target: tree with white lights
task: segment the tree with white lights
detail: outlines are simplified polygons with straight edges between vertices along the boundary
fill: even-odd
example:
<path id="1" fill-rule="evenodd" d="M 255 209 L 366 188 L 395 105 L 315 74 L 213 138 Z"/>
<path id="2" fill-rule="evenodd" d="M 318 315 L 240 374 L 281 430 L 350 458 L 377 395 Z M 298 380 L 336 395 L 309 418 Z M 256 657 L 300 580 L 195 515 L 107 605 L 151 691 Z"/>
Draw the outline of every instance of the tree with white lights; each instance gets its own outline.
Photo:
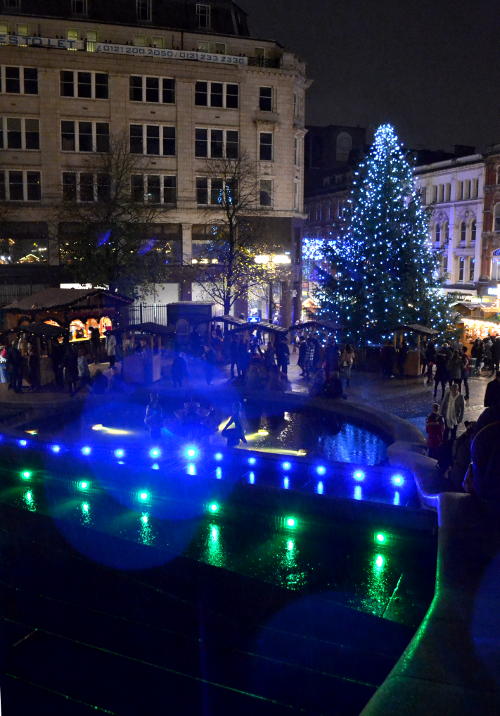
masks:
<path id="1" fill-rule="evenodd" d="M 421 324 L 439 329 L 445 328 L 447 321 L 447 303 L 440 291 L 441 284 L 436 259 L 429 245 L 428 218 L 415 185 L 412 169 L 405 156 L 393 127 L 387 124 L 377 129 L 371 151 L 356 173 L 350 201 L 350 218 L 339 241 L 325 251 L 332 267 L 330 272 L 323 271 L 322 284 L 318 294 L 322 314 L 342 324 L 347 339 L 358 342 L 377 341 L 389 335 L 399 323 Z"/>

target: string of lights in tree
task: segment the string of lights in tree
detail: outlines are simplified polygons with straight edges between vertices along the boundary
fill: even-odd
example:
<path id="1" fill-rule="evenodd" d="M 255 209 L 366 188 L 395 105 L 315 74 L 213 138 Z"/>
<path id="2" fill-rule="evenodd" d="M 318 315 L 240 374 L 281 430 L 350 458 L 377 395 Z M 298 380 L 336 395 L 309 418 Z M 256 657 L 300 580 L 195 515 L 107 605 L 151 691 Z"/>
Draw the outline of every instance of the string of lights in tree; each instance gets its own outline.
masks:
<path id="1" fill-rule="evenodd" d="M 332 267 L 331 271 L 321 270 L 321 283 L 317 297 L 321 306 L 321 314 L 342 324 L 347 339 L 359 342 L 378 340 L 389 335 L 399 323 L 415 323 L 444 330 L 448 322 L 447 302 L 441 291 L 442 281 L 438 274 L 437 262 L 429 244 L 428 217 L 415 184 L 412 170 L 392 126 L 386 123 L 377 129 L 372 147 L 366 160 L 360 164 L 355 174 L 350 200 L 351 218 L 339 241 L 325 248 L 325 253 Z"/>

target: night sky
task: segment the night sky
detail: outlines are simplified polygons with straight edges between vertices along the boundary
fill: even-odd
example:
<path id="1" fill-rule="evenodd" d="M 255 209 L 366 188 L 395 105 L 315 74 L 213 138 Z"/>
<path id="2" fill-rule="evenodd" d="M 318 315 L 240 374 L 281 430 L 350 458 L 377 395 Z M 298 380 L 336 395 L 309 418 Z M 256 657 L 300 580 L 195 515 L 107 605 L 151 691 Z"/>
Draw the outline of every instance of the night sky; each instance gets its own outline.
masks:
<path id="1" fill-rule="evenodd" d="M 489 144 L 500 143 L 500 44 L 498 4 L 495 0 L 316 0 L 240 0 L 238 4 L 249 13 L 250 30 L 253 36 L 277 40 L 306 61 L 308 76 L 315 81 L 308 93 L 307 123 L 358 125 L 372 129 L 386 120 L 394 124 L 402 141 L 413 148 L 419 147 L 448 149 L 454 144 L 474 145 L 480 149 Z"/>

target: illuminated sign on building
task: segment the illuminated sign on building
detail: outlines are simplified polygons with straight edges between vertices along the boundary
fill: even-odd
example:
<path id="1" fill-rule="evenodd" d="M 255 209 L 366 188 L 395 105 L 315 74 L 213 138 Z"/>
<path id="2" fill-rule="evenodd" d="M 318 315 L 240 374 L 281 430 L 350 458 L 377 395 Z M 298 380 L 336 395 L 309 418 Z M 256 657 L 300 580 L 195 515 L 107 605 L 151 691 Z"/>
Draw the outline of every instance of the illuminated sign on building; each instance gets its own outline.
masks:
<path id="1" fill-rule="evenodd" d="M 92 42 L 92 51 L 101 53 L 126 55 L 136 57 L 144 57 L 164 59 L 175 59 L 233 65 L 248 65 L 247 57 L 211 53 L 198 51 L 166 49 L 109 43 Z M 23 47 L 32 47 L 74 50 L 85 50 L 87 44 L 83 41 L 60 38 L 47 38 L 43 37 L 0 34 L 0 45 Z"/>

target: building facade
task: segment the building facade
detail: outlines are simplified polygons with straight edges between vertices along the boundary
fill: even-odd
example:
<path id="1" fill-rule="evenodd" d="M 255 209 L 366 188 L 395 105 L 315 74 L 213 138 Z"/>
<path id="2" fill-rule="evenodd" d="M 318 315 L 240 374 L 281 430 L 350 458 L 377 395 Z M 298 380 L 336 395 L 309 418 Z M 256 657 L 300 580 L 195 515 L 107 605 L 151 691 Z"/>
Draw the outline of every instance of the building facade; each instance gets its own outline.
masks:
<path id="1" fill-rule="evenodd" d="M 300 285 L 300 247 L 303 218 L 303 152 L 306 79 L 304 64 L 275 42 L 250 38 L 245 14 L 234 3 L 224 0 L 203 3 L 174 0 L 124 0 L 102 3 L 79 0 L 47 0 L 42 5 L 34 0 L 4 0 L 0 23 L 0 150 L 3 157 L 0 172 L 0 271 L 6 300 L 60 279 L 59 250 L 66 228 L 57 215 L 66 191 L 82 202 L 99 201 L 99 176 L 89 168 L 89 158 L 107 150 L 111 137 L 124 136 L 130 143 L 130 152 L 140 156 L 142 168 L 130 189 L 157 205 L 162 234 L 173 248 L 167 283 L 156 287 L 156 300 L 163 302 L 204 298 L 202 287 L 191 280 L 193 263 L 200 262 L 211 228 L 219 219 L 216 181 L 206 173 L 208 158 L 234 158 L 244 153 L 256 168 L 258 186 L 253 211 L 261 238 L 276 246 L 288 264 L 280 278 L 282 322 L 291 321 Z"/>
<path id="2" fill-rule="evenodd" d="M 489 149 L 485 156 L 485 166 L 484 173 L 485 177 L 481 265 L 481 279 L 484 283 L 484 290 L 500 299 L 500 145 L 495 145 Z"/>
<path id="3" fill-rule="evenodd" d="M 472 154 L 429 164 L 417 166 L 415 170 L 416 184 L 420 190 L 423 202 L 431 210 L 430 227 L 430 243 L 432 248 L 439 256 L 441 273 L 445 278 L 444 287 L 448 290 L 476 294 L 480 281 L 486 279 L 481 269 L 484 192 L 485 181 L 484 172 L 484 158 L 482 154 Z"/>

